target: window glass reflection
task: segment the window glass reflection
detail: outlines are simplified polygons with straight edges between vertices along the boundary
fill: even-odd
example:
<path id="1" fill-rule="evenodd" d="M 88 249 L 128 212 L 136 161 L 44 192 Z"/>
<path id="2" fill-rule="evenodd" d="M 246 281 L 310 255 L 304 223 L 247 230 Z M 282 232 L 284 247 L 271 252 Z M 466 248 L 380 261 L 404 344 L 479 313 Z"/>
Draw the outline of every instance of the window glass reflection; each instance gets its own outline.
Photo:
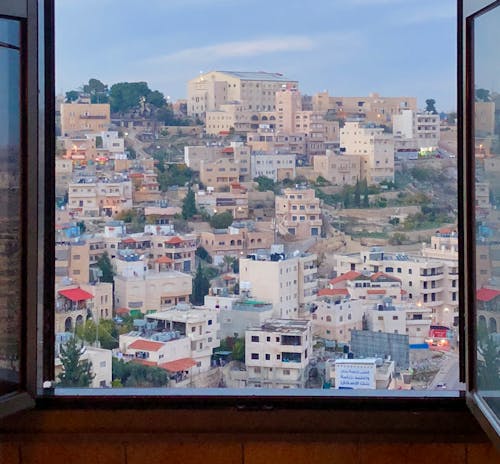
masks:
<path id="1" fill-rule="evenodd" d="M 0 393 L 13 390 L 19 381 L 20 329 L 21 325 L 20 302 L 20 281 L 21 264 L 20 241 L 21 231 L 20 212 L 19 165 L 21 144 L 20 81 L 20 51 L 10 47 L 19 45 L 20 25 L 15 20 L 0 19 L 0 174 L 0 367 Z"/>
<path id="2" fill-rule="evenodd" d="M 476 19 L 475 26 L 474 45 L 475 65 L 475 140 L 476 182 L 475 197 L 477 242 L 476 246 L 477 318 L 477 385 L 497 414 L 500 412 L 499 402 L 495 399 L 500 389 L 499 360 L 500 336 L 498 330 L 500 323 L 500 177 L 500 62 L 496 48 L 500 35 L 498 28 L 500 17 L 500 8 L 495 8 Z"/>

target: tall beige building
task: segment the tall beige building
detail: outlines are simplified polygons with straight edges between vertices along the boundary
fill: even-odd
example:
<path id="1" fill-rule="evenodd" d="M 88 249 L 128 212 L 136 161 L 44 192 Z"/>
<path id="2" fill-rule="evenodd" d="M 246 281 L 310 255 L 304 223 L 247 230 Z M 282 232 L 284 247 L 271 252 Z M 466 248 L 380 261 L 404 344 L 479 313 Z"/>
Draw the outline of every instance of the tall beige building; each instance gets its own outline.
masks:
<path id="1" fill-rule="evenodd" d="M 312 98 L 313 106 L 313 110 L 325 112 L 332 110 L 346 117 L 356 116 L 360 118 L 365 122 L 389 125 L 391 124 L 393 115 L 398 114 L 405 109 L 417 110 L 417 99 L 414 97 L 401 96 L 403 97 L 385 97 L 381 96 L 377 93 L 372 93 L 367 96 L 361 97 L 341 97 L 331 96 L 326 92 L 321 92 L 316 94 Z"/>
<path id="2" fill-rule="evenodd" d="M 385 133 L 383 128 L 370 124 L 362 124 L 358 122 L 346 122 L 340 133 L 340 148 L 341 152 L 348 156 L 355 155 L 361 157 L 361 164 L 360 173 L 361 179 L 366 179 L 369 184 L 376 184 L 386 180 L 390 181 L 394 181 L 394 138 L 392 134 Z"/>
<path id="3" fill-rule="evenodd" d="M 278 232 L 284 235 L 290 234 L 298 239 L 303 239 L 321 235 L 322 218 L 321 217 L 320 200 L 315 197 L 315 193 L 313 189 L 299 188 L 287 188 L 283 190 L 283 194 L 275 197 L 275 211 L 276 223 Z"/>
<path id="4" fill-rule="evenodd" d="M 248 110 L 265 111 L 271 111 L 275 109 L 275 94 L 284 85 L 298 85 L 297 81 L 289 79 L 279 73 L 257 72 L 212 71 L 203 74 L 189 81 L 187 90 L 188 96 L 187 110 L 189 116 L 198 117 L 204 117 L 207 111 L 218 110 L 221 105 L 236 101 L 241 102 Z"/>
<path id="5" fill-rule="evenodd" d="M 355 185 L 360 178 L 361 156 L 359 155 L 339 155 L 330 150 L 326 150 L 326 155 L 317 155 L 313 157 L 313 169 L 316 176 L 321 176 L 334 185 Z"/>
<path id="6" fill-rule="evenodd" d="M 68 136 L 82 131 L 89 132 L 99 132 L 107 130 L 110 125 L 110 104 L 77 103 L 65 103 L 61 104 L 61 135 Z"/>

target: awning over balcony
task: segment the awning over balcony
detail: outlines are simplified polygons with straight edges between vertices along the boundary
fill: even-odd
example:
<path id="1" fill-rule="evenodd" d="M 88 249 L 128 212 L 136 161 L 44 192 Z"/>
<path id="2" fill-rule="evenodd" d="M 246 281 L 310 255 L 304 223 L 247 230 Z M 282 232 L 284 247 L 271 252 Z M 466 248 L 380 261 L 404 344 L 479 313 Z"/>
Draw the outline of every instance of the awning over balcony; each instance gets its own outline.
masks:
<path id="1" fill-rule="evenodd" d="M 87 300 L 94 298 L 94 296 L 88 292 L 85 291 L 80 288 L 75 288 L 71 289 L 67 289 L 59 290 L 58 293 L 74 302 L 82 301 Z"/>
<path id="2" fill-rule="evenodd" d="M 170 372 L 176 372 L 185 371 L 196 365 L 196 361 L 191 358 L 182 358 L 177 360 L 161 364 L 160 367 Z"/>

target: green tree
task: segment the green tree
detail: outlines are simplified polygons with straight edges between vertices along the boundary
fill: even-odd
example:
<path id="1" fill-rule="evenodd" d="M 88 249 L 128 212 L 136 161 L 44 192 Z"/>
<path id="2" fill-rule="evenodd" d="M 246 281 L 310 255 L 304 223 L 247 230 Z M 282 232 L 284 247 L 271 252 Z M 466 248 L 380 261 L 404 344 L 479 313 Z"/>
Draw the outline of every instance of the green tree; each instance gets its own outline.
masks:
<path id="1" fill-rule="evenodd" d="M 65 345 L 61 345 L 59 357 L 62 365 L 62 371 L 58 376 L 59 381 L 58 385 L 62 387 L 89 387 L 95 375 L 91 372 L 92 366 L 91 362 L 87 360 L 82 360 L 81 357 L 85 351 L 83 344 L 83 342 L 79 343 L 74 335 L 72 336 Z"/>
<path id="2" fill-rule="evenodd" d="M 165 106 L 167 103 L 164 96 L 160 91 L 156 90 L 154 91 L 150 91 L 150 92 L 146 97 L 146 102 L 157 108 L 161 108 Z"/>
<path id="3" fill-rule="evenodd" d="M 490 91 L 486 89 L 482 88 L 477 88 L 475 94 L 477 102 L 478 101 L 486 102 L 491 101 L 490 96 Z"/>
<path id="4" fill-rule="evenodd" d="M 76 331 L 77 337 L 89 344 L 95 343 L 97 337 L 101 348 L 111 350 L 118 347 L 118 341 L 119 333 L 115 323 L 111 320 L 100 320 L 98 325 L 92 320 L 88 320 L 83 324 L 77 326 Z"/>
<path id="5" fill-rule="evenodd" d="M 448 124 L 456 124 L 457 118 L 457 113 L 455 112 L 451 112 L 447 114 L 447 120 Z"/>
<path id="6" fill-rule="evenodd" d="M 71 91 L 66 92 L 65 97 L 65 101 L 66 103 L 70 103 L 75 101 L 79 98 L 80 92 L 75 90 L 71 90 Z"/>
<path id="7" fill-rule="evenodd" d="M 259 176 L 255 178 L 254 177 L 254 181 L 258 183 L 258 191 L 262 192 L 267 191 L 271 191 L 275 192 L 277 187 L 274 181 L 271 179 L 267 177 L 263 176 Z"/>
<path id="8" fill-rule="evenodd" d="M 83 221 L 78 221 L 76 224 L 78 227 L 80 231 L 80 234 L 83 234 L 86 230 L 86 226 L 84 221 L 82 220 Z"/>
<path id="9" fill-rule="evenodd" d="M 195 195 L 191 188 L 189 188 L 187 193 L 183 201 L 182 206 L 182 217 L 186 220 L 192 218 L 197 212 L 195 199 Z"/>
<path id="10" fill-rule="evenodd" d="M 426 102 L 426 112 L 431 112 L 429 113 L 437 114 L 437 111 L 435 107 L 435 103 L 436 103 L 435 99 L 428 99 L 424 102 Z"/>
<path id="11" fill-rule="evenodd" d="M 115 274 L 108 253 L 105 251 L 99 258 L 97 261 L 97 265 L 102 272 L 102 276 L 100 279 L 101 282 L 106 282 L 113 283 Z"/>
<path id="12" fill-rule="evenodd" d="M 217 213 L 212 216 L 211 217 L 209 222 L 211 226 L 215 229 L 225 229 L 231 225 L 233 221 L 233 217 L 231 212 L 230 211 L 226 211 L 221 213 Z"/>
<path id="13" fill-rule="evenodd" d="M 358 180 L 355 185 L 354 196 L 354 205 L 359 208 L 360 206 L 361 208 L 361 186 L 359 180 Z"/>
<path id="14" fill-rule="evenodd" d="M 111 111 L 114 113 L 123 113 L 140 107 L 141 98 L 142 96 L 145 100 L 151 92 L 146 82 L 135 82 L 131 83 L 127 82 L 122 82 L 111 85 L 109 95 L 111 107 Z"/>
<path id="15" fill-rule="evenodd" d="M 225 272 L 230 272 L 232 269 L 235 262 L 236 261 L 237 261 L 235 257 L 227 255 L 226 254 L 223 258 L 223 263 L 225 267 Z"/>
<path id="16" fill-rule="evenodd" d="M 126 150 L 127 154 L 127 158 L 130 160 L 135 160 L 137 157 L 135 149 L 131 148 L 133 147 L 128 147 Z"/>
<path id="17" fill-rule="evenodd" d="M 236 337 L 228 337 L 220 341 L 220 351 L 232 351 L 232 359 L 238 361 L 245 362 L 245 339 Z"/>
<path id="18" fill-rule="evenodd" d="M 138 387 L 145 388 L 164 387 L 168 386 L 169 378 L 167 371 L 161 368 L 152 366 L 147 366 L 134 362 L 127 362 L 113 358 L 112 363 L 112 385 L 118 387 L 118 388 L 122 386 L 131 388 Z"/>
<path id="19" fill-rule="evenodd" d="M 206 249 L 202 246 L 200 246 L 196 249 L 195 254 L 196 256 L 210 264 L 211 262 L 212 264 L 212 259 L 210 255 Z"/>
<path id="20" fill-rule="evenodd" d="M 196 274 L 193 280 L 192 289 L 191 302 L 195 305 L 202 305 L 204 302 L 204 297 L 209 293 L 210 283 L 203 270 L 199 262 Z"/>
<path id="21" fill-rule="evenodd" d="M 108 90 L 108 86 L 103 83 L 99 80 L 94 78 L 90 78 L 87 84 L 83 85 L 83 92 L 90 95 L 91 103 L 109 103 Z"/>

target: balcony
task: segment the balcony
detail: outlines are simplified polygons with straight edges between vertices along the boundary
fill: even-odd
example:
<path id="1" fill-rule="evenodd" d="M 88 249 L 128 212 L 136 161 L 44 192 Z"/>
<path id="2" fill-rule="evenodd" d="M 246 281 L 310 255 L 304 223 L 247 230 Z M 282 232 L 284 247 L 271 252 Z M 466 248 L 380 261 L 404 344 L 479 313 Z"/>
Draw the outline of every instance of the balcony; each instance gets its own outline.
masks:
<path id="1" fill-rule="evenodd" d="M 80 119 L 87 120 L 104 120 L 108 118 L 104 115 L 79 115 Z"/>

